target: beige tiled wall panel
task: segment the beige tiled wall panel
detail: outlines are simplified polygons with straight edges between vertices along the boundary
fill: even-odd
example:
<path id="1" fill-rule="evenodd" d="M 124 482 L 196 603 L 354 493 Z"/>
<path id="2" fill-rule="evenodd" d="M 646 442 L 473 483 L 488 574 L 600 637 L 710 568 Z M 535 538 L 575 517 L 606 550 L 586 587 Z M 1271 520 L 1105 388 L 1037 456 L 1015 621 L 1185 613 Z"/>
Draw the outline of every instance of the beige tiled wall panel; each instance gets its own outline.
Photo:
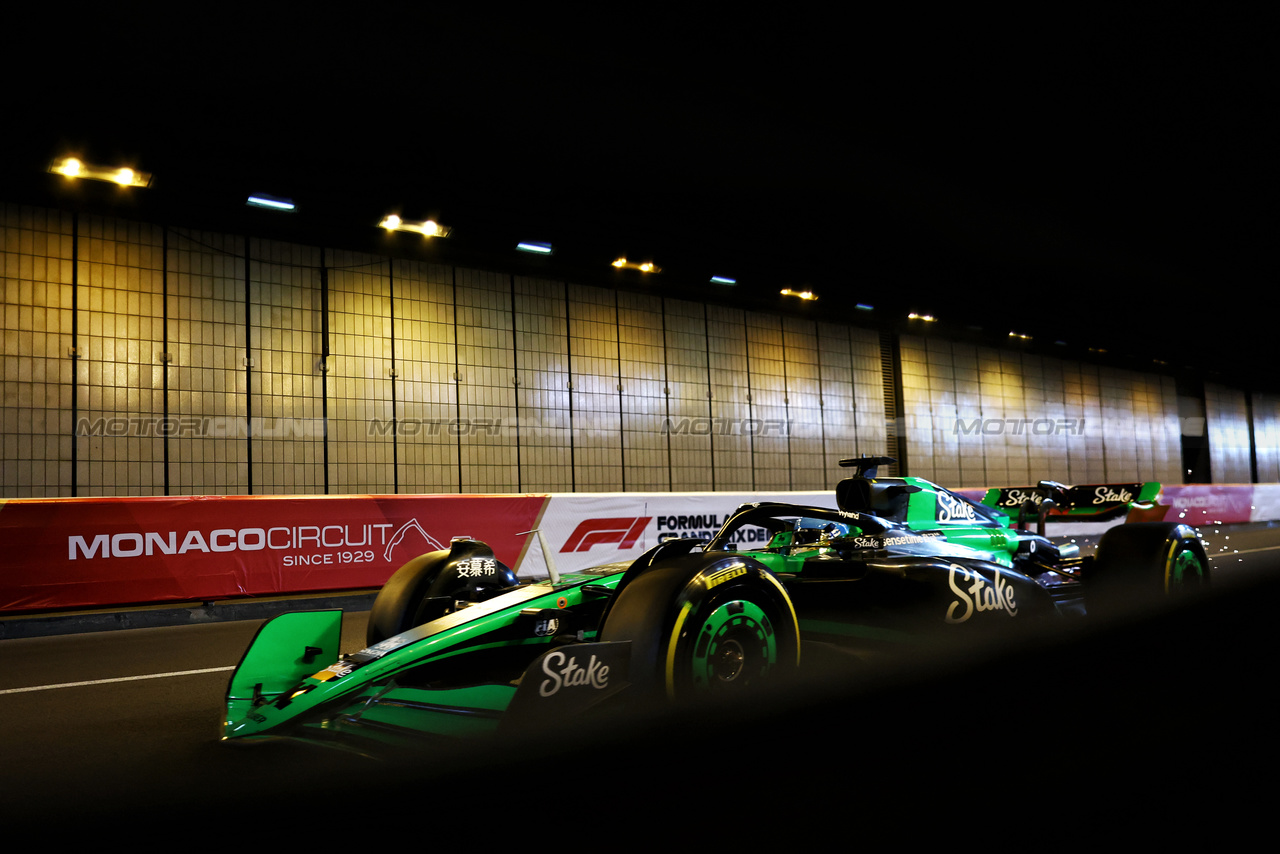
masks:
<path id="1" fill-rule="evenodd" d="M 461 491 L 465 493 L 504 493 L 524 489 L 519 469 L 517 448 L 507 435 L 517 416 L 517 395 L 514 383 L 517 357 L 512 348 L 514 318 L 511 280 L 509 276 L 459 268 L 456 272 L 455 298 L 457 315 L 458 389 L 458 438 L 461 463 Z"/>
<path id="2" fill-rule="evenodd" d="M 390 261 L 358 253 L 335 251 L 328 256 L 329 330 L 328 389 L 329 399 L 329 474 L 331 491 L 344 494 L 382 494 L 395 492 L 394 435 L 372 427 L 393 419 L 392 392 Z"/>
<path id="3" fill-rule="evenodd" d="M 986 438 L 982 432 L 962 428 L 960 424 L 970 424 L 983 418 L 978 352 L 976 347 L 962 344 L 952 344 L 949 348 L 948 372 L 940 372 L 938 379 L 948 396 L 936 406 L 938 413 L 938 423 L 934 429 L 937 435 L 944 437 L 944 460 L 934 462 L 954 475 L 954 482 L 961 486 L 975 486 L 984 484 L 987 475 L 985 466 Z"/>
<path id="4" fill-rule="evenodd" d="M 417 262 L 397 261 L 394 267 L 397 428 L 400 491 L 404 493 L 457 493 L 460 489 L 458 405 L 456 370 L 455 315 L 451 267 Z"/>
<path id="5" fill-rule="evenodd" d="M 0 392 L 4 403 L 0 418 L 0 497 L 52 497 L 72 495 L 72 446 L 75 429 L 72 401 L 74 360 L 69 354 L 72 344 L 72 223 L 70 214 L 14 205 L 0 205 L 0 250 L 2 257 L 0 296 L 3 300 L 3 357 Z"/>
<path id="6" fill-rule="evenodd" d="M 662 299 L 651 296 L 617 292 L 618 316 L 617 334 L 618 339 L 623 481 L 619 488 L 629 491 L 663 491 L 671 489 L 671 471 L 668 448 L 668 437 L 664 432 L 667 414 L 666 373 Z"/>
<path id="7" fill-rule="evenodd" d="M 164 412 L 163 387 L 163 259 L 161 230 L 152 225 L 86 216 L 81 221 L 77 261 L 80 272 L 78 306 L 80 355 L 77 361 L 78 414 L 91 421 L 139 419 L 122 435 L 77 435 L 77 481 L 82 495 L 152 495 L 164 493 L 164 440 L 156 426 Z"/>
<path id="8" fill-rule="evenodd" d="M 245 247 L 243 239 L 207 232 L 172 229 L 168 237 L 169 345 L 169 415 L 200 427 L 195 435 L 184 432 L 170 442 L 170 494 L 248 494 L 250 479 L 245 421 L 247 391 L 245 293 Z"/>
<path id="9" fill-rule="evenodd" d="M 517 395 L 519 403 L 519 443 L 523 489 L 529 491 L 572 491 L 574 487 L 573 451 L 571 442 L 570 373 L 566 296 L 564 283 L 517 277 L 514 282 Z"/>
<path id="10" fill-rule="evenodd" d="M 250 240 L 251 348 L 253 359 L 250 405 L 253 413 L 251 446 L 253 491 L 259 495 L 324 494 L 325 429 L 321 364 L 322 343 L 321 252 L 315 248 L 270 241 Z"/>
<path id="11" fill-rule="evenodd" d="M 1280 396 L 1269 394 L 1253 394 L 1252 401 L 1253 432 L 1258 483 L 1280 483 Z"/>
<path id="12" fill-rule="evenodd" d="M 1247 483 L 1251 481 L 1251 462 L 1246 397 L 1242 391 L 1217 384 L 1205 383 L 1206 423 L 1209 441 L 1211 477 L 1213 483 Z"/>
<path id="13" fill-rule="evenodd" d="M 750 441 L 754 488 L 765 490 L 786 490 L 792 487 L 787 396 L 787 364 L 780 316 L 758 312 L 746 312 L 745 319 L 749 386 L 748 409 L 752 434 Z"/>
<path id="14" fill-rule="evenodd" d="M 838 481 L 851 474 L 838 466 L 839 460 L 859 456 L 856 424 L 858 415 L 855 402 L 853 361 L 847 327 L 831 323 L 818 323 L 816 327 L 817 343 L 819 402 L 821 408 L 823 441 L 821 465 L 822 480 L 825 488 L 833 488 Z"/>
<path id="15" fill-rule="evenodd" d="M 927 478 L 934 478 L 934 450 L 931 402 L 932 382 L 927 340 L 903 337 L 899 347 L 902 383 L 902 401 L 905 422 L 900 428 L 907 458 L 908 470 Z M 950 366 L 944 365 L 939 369 L 944 370 Z"/>
<path id="16" fill-rule="evenodd" d="M 713 465 L 713 448 L 720 439 L 715 433 L 712 417 L 714 406 L 709 379 L 709 341 L 707 333 L 706 307 L 701 304 L 681 300 L 663 299 L 665 339 L 667 415 L 666 430 L 670 456 L 671 489 L 675 491 L 713 491 L 720 488 Z"/>
<path id="17" fill-rule="evenodd" d="M 1063 365 L 1065 408 L 1069 418 L 1084 419 L 1083 435 L 1071 441 L 1069 445 L 1067 458 L 1069 478 L 1062 482 L 1083 484 L 1104 482 L 1108 480 L 1103 438 L 1106 428 L 1103 415 L 1103 405 L 1096 366 L 1069 363 Z"/>
<path id="18" fill-rule="evenodd" d="M 883 391 L 879 362 L 878 342 L 873 335 L 866 339 L 859 338 L 862 331 L 832 323 L 818 323 L 817 328 L 817 351 L 823 439 L 823 483 L 829 489 L 852 472 L 839 466 L 840 460 L 866 455 L 886 454 Z"/>
<path id="19" fill-rule="evenodd" d="M 788 454 L 790 469 L 790 488 L 800 490 L 821 490 L 832 486 L 825 477 L 824 452 L 825 429 L 819 344 L 815 322 L 788 318 L 782 318 L 783 364 L 786 394 L 784 400 L 788 425 Z"/>
<path id="20" fill-rule="evenodd" d="M 888 446 L 886 420 L 892 413 L 885 412 L 884 379 L 880 359 L 880 344 L 878 332 L 857 328 L 847 328 L 852 371 L 855 454 L 847 454 L 841 445 L 838 457 L 888 454 L 891 450 Z"/>
<path id="21" fill-rule="evenodd" d="M 574 484 L 577 491 L 597 492 L 621 490 L 623 481 L 622 428 L 622 400 L 620 391 L 618 325 L 614 293 L 610 290 L 572 285 L 568 288 L 568 316 L 574 454 Z"/>
<path id="22" fill-rule="evenodd" d="M 752 386 L 749 364 L 746 319 L 744 310 L 715 306 L 706 306 L 706 328 L 710 390 L 712 443 L 711 454 L 716 491 L 751 490 L 756 488 L 754 457 L 754 423 L 751 398 Z"/>

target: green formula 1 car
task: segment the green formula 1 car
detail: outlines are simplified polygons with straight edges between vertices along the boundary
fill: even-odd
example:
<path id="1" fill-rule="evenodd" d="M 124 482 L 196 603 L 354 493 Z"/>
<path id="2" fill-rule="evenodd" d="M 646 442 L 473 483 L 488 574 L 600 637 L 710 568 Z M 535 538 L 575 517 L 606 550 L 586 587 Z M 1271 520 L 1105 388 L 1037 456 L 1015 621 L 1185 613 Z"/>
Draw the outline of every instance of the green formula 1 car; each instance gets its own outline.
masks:
<path id="1" fill-rule="evenodd" d="M 1045 535 L 1046 521 L 1054 517 L 1139 512 L 1155 503 L 1159 484 L 1129 484 L 1071 487 L 1045 481 L 1034 487 L 993 490 L 979 503 L 916 477 L 876 478 L 876 467 L 893 460 L 875 457 L 842 461 L 857 472 L 837 486 L 837 510 L 767 502 L 741 506 L 709 541 L 673 538 L 636 559 L 524 583 L 479 540 L 456 538 L 448 549 L 422 555 L 399 569 L 382 588 L 370 613 L 366 649 L 340 655 L 341 611 L 291 612 L 264 623 L 229 683 L 223 739 L 298 738 L 376 751 L 379 744 L 492 732 L 505 725 L 585 712 L 636 699 L 673 699 L 748 689 L 797 669 L 809 652 L 882 650 L 937 631 L 963 632 L 1070 614 L 1114 610 L 1204 588 L 1209 580 L 1209 562 L 1196 532 L 1189 526 L 1159 522 L 1121 524 L 1108 529 L 1092 555 Z"/>

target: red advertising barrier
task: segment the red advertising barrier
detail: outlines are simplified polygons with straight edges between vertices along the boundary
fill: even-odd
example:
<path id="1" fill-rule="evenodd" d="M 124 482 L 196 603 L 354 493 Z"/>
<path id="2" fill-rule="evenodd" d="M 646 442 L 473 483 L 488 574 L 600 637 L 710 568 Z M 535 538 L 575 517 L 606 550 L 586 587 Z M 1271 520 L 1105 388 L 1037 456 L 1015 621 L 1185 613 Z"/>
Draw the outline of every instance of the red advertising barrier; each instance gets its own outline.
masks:
<path id="1" fill-rule="evenodd" d="M 200 600 L 309 591 L 346 590 L 381 586 L 395 569 L 416 555 L 446 547 L 454 535 L 483 538 L 503 563 L 516 567 L 531 537 L 519 535 L 535 527 L 548 498 L 544 495 L 450 495 L 446 496 L 223 497 L 28 499 L 0 502 L 0 611 L 84 608 L 133 603 Z"/>
<path id="2" fill-rule="evenodd" d="M 769 500 L 834 507 L 834 494 L 787 493 L 710 493 L 272 497 L 170 497 L 23 499 L 0 501 L 0 613 L 375 588 L 381 586 L 396 568 L 421 553 L 446 547 L 453 536 L 470 536 L 487 541 L 501 561 L 524 575 L 546 574 L 548 552 L 561 572 L 636 557 L 664 535 L 707 537 L 743 502 Z M 1280 519 L 1280 484 L 1168 486 L 1161 497 L 1166 520 L 1205 525 Z M 524 533 L 540 526 L 546 541 L 546 553 L 536 537 Z M 980 500 L 986 489 L 960 489 L 963 494 Z M 1051 533 L 1070 533 L 1057 526 Z"/>

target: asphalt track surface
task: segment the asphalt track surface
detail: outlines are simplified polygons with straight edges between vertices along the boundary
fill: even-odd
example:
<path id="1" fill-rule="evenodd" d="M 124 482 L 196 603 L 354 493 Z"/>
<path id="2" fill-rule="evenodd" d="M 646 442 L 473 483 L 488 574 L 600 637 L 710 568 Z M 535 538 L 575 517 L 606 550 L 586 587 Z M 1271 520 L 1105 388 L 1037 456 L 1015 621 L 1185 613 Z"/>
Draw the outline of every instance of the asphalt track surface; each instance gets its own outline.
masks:
<path id="1" fill-rule="evenodd" d="M 726 811 L 734 827 L 783 827 L 793 820 L 787 810 L 756 813 L 755 801 L 783 794 L 821 811 L 805 823 L 843 822 L 854 809 L 864 829 L 934 831 L 958 841 L 1004 830 L 1025 817 L 1070 810 L 1076 829 L 1145 819 L 1162 829 L 1198 830 L 1222 809 L 1241 810 L 1274 774 L 1274 606 L 1280 586 L 1280 527 L 1202 530 L 1214 565 L 1215 596 L 1191 608 L 962 646 L 938 646 L 890 669 L 818 673 L 747 708 L 712 708 L 636 716 L 607 726 L 581 725 L 385 763 L 298 750 L 287 744 L 229 745 L 218 741 L 219 715 L 228 678 L 261 620 L 1 640 L 5 664 L 0 674 L 0 817 L 10 829 L 27 823 L 54 834 L 68 818 L 105 826 L 187 827 L 267 816 L 350 828 L 353 815 L 422 809 L 419 797 L 448 812 L 448 822 L 519 823 L 528 817 L 513 805 L 569 796 L 579 820 L 615 826 L 586 805 L 594 791 L 651 811 L 696 803 L 698 811 Z M 343 650 L 362 648 L 367 612 L 347 614 Z M 641 821 L 631 832 L 659 838 L 657 827 Z M 918 808 L 937 819 L 920 825 L 912 817 Z M 921 792 L 944 790 L 925 808 Z M 1010 785 L 1022 801 L 1005 802 Z M 286 826 L 272 824 L 263 842 Z"/>

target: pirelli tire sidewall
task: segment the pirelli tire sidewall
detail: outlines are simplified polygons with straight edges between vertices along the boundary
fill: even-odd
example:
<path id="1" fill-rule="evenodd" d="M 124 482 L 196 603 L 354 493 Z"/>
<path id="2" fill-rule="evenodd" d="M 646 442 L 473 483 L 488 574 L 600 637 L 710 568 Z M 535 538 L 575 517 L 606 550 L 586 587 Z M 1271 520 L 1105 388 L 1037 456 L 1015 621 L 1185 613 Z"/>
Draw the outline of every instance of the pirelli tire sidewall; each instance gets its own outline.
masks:
<path id="1" fill-rule="evenodd" d="M 611 608 L 601 632 L 602 641 L 631 641 L 631 680 L 635 693 L 644 698 L 681 700 L 751 689 L 794 672 L 800 661 L 800 639 L 794 608 L 782 584 L 762 565 L 748 558 L 733 556 L 684 555 L 639 576 L 621 592 Z"/>

